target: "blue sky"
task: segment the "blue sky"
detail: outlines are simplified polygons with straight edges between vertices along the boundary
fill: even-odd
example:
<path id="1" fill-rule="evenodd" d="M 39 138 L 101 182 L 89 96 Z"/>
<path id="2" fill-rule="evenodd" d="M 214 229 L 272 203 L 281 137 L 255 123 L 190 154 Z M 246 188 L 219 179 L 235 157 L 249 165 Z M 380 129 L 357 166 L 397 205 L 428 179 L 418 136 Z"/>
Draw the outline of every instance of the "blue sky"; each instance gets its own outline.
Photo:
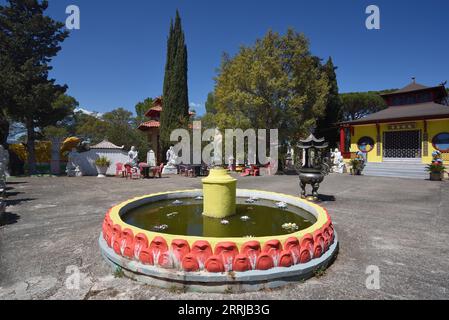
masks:
<path id="1" fill-rule="evenodd" d="M 419 83 L 434 85 L 449 79 L 449 65 L 448 60 L 449 0 L 414 1 L 344 0 L 315 1 L 285 0 L 272 1 L 262 0 L 219 1 L 213 0 L 178 1 L 134 0 L 123 1 L 111 0 L 50 0 L 49 14 L 58 20 L 66 21 L 65 8 L 71 4 L 78 5 L 81 11 L 81 29 L 72 31 L 71 36 L 63 43 L 63 49 L 53 62 L 54 70 L 51 75 L 60 83 L 69 84 L 69 94 L 77 98 L 82 108 L 104 112 L 120 106 L 134 111 L 134 105 L 146 97 L 153 97 L 161 94 L 164 73 L 166 42 L 170 20 L 178 7 L 181 13 L 189 55 L 189 99 L 199 113 L 203 112 L 207 93 L 213 90 L 215 74 L 223 52 L 235 54 L 241 44 L 249 45 L 262 36 L 270 29 L 283 33 L 290 27 L 305 34 L 310 39 L 312 53 L 325 59 L 331 56 L 338 67 L 338 81 L 341 92 L 376 90 L 401 87 L 407 84 L 414 75 Z M 371 4 L 379 5 L 381 12 L 381 30 L 366 30 L 365 25 L 365 8 Z"/>

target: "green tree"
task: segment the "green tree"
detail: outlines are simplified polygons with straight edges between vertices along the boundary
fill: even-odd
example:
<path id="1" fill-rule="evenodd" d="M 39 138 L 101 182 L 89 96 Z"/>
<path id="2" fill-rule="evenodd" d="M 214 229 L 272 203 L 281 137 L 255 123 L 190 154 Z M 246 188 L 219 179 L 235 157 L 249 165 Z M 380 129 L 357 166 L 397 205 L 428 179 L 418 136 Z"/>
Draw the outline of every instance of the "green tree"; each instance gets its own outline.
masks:
<path id="1" fill-rule="evenodd" d="M 207 99 L 205 105 L 206 113 L 215 114 L 216 114 L 217 111 L 215 103 L 215 96 L 213 92 L 210 92 L 207 97 Z"/>
<path id="2" fill-rule="evenodd" d="M 316 119 L 324 115 L 329 93 L 329 81 L 319 59 L 310 53 L 308 38 L 290 29 L 283 37 L 277 33 L 270 31 L 262 39 L 258 39 L 252 47 L 242 47 L 235 57 L 231 58 L 227 55 L 223 56 L 222 63 L 216 78 L 215 95 L 215 105 L 217 112 L 214 118 L 219 128 L 250 128 L 279 129 L 279 136 L 281 147 L 280 154 L 281 156 L 288 142 L 295 143 L 298 139 L 308 135 L 310 129 L 316 125 Z"/>
<path id="3" fill-rule="evenodd" d="M 67 138 L 68 136 L 68 131 L 65 127 L 51 126 L 47 126 L 49 127 L 45 127 L 42 131 L 43 136 L 48 139 L 55 137 L 62 138 Z"/>
<path id="4" fill-rule="evenodd" d="M 1 91 L 6 97 L 0 98 L 1 108 L 8 108 L 8 115 L 13 119 L 24 123 L 27 129 L 27 136 L 28 166 L 30 175 L 35 173 L 36 165 L 35 149 L 36 129 L 44 124 L 48 125 L 63 119 L 70 111 L 69 109 L 59 108 L 54 104 L 57 100 L 66 90 L 66 86 L 55 85 L 55 79 L 47 79 L 50 68 L 49 64 L 51 60 L 61 49 L 60 44 L 68 37 L 68 33 L 64 28 L 64 24 L 56 21 L 44 14 L 48 6 L 48 1 L 28 0 L 8 0 L 8 6 L 0 6 L 0 75 Z"/>
<path id="5" fill-rule="evenodd" d="M 108 131 L 109 127 L 108 123 L 94 116 L 83 114 L 76 113 L 78 114 L 75 117 L 76 124 L 74 126 L 74 131 L 70 131 L 76 133 L 74 134 L 83 138 L 90 140 L 92 144 L 100 143 L 103 139 L 108 138 Z"/>
<path id="6" fill-rule="evenodd" d="M 188 69 L 187 62 L 187 48 L 185 44 L 185 38 L 181 23 L 181 18 L 177 10 L 174 25 L 171 21 L 169 35 L 167 43 L 167 57 L 163 89 L 163 111 L 161 115 L 160 123 L 161 157 L 165 157 L 165 149 L 170 145 L 170 134 L 175 128 L 186 127 L 189 120 L 189 104 L 188 97 L 187 74 Z"/>
<path id="7" fill-rule="evenodd" d="M 339 118 L 342 106 L 341 101 L 339 94 L 339 90 L 337 81 L 337 77 L 335 71 L 338 68 L 334 66 L 331 56 L 328 60 L 323 69 L 327 76 L 329 81 L 329 95 L 324 114 L 317 122 L 317 135 L 325 138 L 329 143 L 330 147 L 334 148 L 337 144 L 338 138 L 338 128 L 337 124 L 340 120 Z"/>
<path id="8" fill-rule="evenodd" d="M 137 147 L 142 161 L 146 161 L 146 155 L 149 149 L 149 147 L 146 134 L 138 130 L 136 124 L 136 119 L 131 112 L 122 108 L 118 108 L 106 113 L 101 117 L 77 113 L 74 118 L 76 123 L 74 125 L 76 135 L 90 140 L 92 144 L 96 144 L 105 139 L 119 146 L 124 146 L 126 150 L 130 149 L 132 145 Z"/>
<path id="9" fill-rule="evenodd" d="M 383 98 L 379 94 L 379 92 L 370 91 L 372 92 L 361 92 L 345 93 L 340 95 L 342 104 L 341 115 L 341 121 L 350 121 L 359 119 L 364 117 L 372 113 L 374 113 L 386 108 L 387 106 Z"/>
<path id="10" fill-rule="evenodd" d="M 153 99 L 151 98 L 147 98 L 142 102 L 138 102 L 135 106 L 136 117 L 135 120 L 137 126 L 138 126 L 143 122 L 145 121 L 145 114 L 153 105 Z"/>

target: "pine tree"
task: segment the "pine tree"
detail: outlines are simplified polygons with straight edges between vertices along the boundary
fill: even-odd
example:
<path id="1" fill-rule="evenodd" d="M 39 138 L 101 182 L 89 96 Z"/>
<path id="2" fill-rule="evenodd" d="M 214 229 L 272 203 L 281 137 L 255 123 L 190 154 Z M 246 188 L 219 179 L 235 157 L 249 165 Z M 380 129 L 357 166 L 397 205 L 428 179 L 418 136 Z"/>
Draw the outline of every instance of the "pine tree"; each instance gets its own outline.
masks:
<path id="1" fill-rule="evenodd" d="M 335 70 L 338 68 L 334 66 L 331 56 L 328 60 L 323 69 L 327 76 L 329 81 L 329 93 L 328 100 L 323 117 L 318 120 L 317 125 L 317 135 L 324 137 L 328 141 L 331 148 L 335 147 L 337 145 L 338 137 L 338 129 L 336 124 L 339 120 L 339 118 L 341 107 L 341 101 L 339 95 L 339 90 Z"/>
<path id="2" fill-rule="evenodd" d="M 64 28 L 64 24 L 44 15 L 48 5 L 48 1 L 29 0 L 8 0 L 8 6 L 0 6 L 0 108 L 7 108 L 7 115 L 16 121 L 22 122 L 27 127 L 27 141 L 29 173 L 34 174 L 36 165 L 35 146 L 36 133 L 34 129 L 54 124 L 61 120 L 72 111 L 70 106 L 62 105 L 56 103 L 61 95 L 65 93 L 67 87 L 55 84 L 55 79 L 49 79 L 50 64 L 51 60 L 61 49 L 60 44 L 70 35 Z"/>
<path id="3" fill-rule="evenodd" d="M 162 159 L 165 155 L 165 151 L 170 144 L 170 135 L 173 130 L 182 127 L 186 127 L 189 119 L 189 106 L 188 97 L 187 74 L 188 69 L 187 64 L 188 59 L 184 33 L 182 29 L 181 18 L 177 10 L 175 21 L 170 23 L 170 27 L 169 36 L 167 42 L 167 57 L 163 90 L 163 109 L 160 120 L 161 124 L 160 131 L 161 152 Z"/>

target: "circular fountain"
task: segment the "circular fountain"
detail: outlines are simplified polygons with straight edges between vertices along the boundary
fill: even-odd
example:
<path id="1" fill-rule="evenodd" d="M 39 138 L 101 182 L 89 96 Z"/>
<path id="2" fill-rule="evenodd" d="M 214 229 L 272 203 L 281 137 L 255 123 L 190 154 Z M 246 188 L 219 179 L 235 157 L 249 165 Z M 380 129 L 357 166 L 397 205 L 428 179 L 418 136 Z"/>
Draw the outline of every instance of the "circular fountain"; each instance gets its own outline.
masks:
<path id="1" fill-rule="evenodd" d="M 208 178 L 203 179 L 203 190 L 188 190 L 158 193 L 130 200 L 113 207 L 107 212 L 99 241 L 103 256 L 115 268 L 120 268 L 127 276 L 143 282 L 162 287 L 179 287 L 185 290 L 220 292 L 226 291 L 243 292 L 276 287 L 306 279 L 314 275 L 317 270 L 325 268 L 332 262 L 338 250 L 338 239 L 329 215 L 325 209 L 315 204 L 294 196 L 264 191 L 236 189 L 236 181 L 223 169 L 212 169 Z"/>

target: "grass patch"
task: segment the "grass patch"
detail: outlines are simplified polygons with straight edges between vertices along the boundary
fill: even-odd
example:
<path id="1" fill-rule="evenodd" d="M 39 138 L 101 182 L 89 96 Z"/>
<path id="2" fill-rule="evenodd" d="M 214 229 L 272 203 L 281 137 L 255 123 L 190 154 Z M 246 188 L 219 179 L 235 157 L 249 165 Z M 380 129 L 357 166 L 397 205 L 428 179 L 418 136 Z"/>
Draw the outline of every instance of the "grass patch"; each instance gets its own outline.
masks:
<path id="1" fill-rule="evenodd" d="M 233 288 L 232 287 L 228 287 L 224 290 L 224 294 L 232 294 L 233 292 Z"/>
<path id="2" fill-rule="evenodd" d="M 321 267 L 317 269 L 316 269 L 314 273 L 314 276 L 317 278 L 323 277 L 326 273 L 326 269 L 327 270 L 325 267 Z"/>
<path id="3" fill-rule="evenodd" d="M 167 290 L 171 293 L 176 294 L 181 294 L 186 292 L 187 291 L 183 288 L 181 288 L 175 285 L 172 285 L 174 286 L 170 286 Z"/>
<path id="4" fill-rule="evenodd" d="M 122 278 L 126 275 L 125 274 L 122 268 L 118 266 L 117 266 L 115 270 L 113 275 L 114 275 L 115 278 Z"/>

